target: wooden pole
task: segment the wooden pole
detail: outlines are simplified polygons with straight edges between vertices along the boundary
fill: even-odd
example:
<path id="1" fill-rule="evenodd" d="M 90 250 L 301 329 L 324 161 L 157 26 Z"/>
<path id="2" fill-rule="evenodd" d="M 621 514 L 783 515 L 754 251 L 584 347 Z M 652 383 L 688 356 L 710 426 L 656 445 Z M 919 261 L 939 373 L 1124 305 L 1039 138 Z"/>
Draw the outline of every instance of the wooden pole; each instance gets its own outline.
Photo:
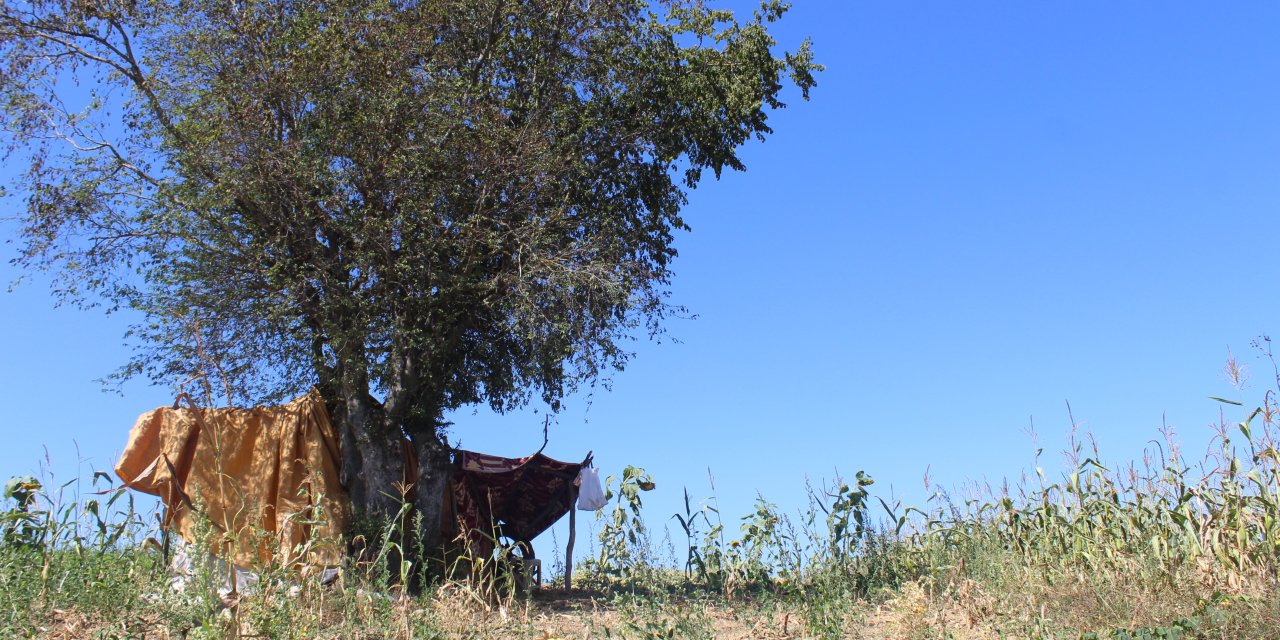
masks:
<path id="1" fill-rule="evenodd" d="M 577 500 L 580 489 L 581 473 L 570 485 L 570 528 L 566 551 L 565 576 L 566 590 L 572 590 L 573 551 L 576 535 L 576 522 Z M 591 466 L 594 452 L 589 451 L 582 463 L 583 468 Z"/>
<path id="2" fill-rule="evenodd" d="M 569 524 L 570 529 L 567 546 L 566 556 L 565 585 L 567 590 L 572 589 L 573 554 L 576 532 L 576 507 L 578 488 L 574 487 L 570 494 L 571 499 L 570 503 Z"/>

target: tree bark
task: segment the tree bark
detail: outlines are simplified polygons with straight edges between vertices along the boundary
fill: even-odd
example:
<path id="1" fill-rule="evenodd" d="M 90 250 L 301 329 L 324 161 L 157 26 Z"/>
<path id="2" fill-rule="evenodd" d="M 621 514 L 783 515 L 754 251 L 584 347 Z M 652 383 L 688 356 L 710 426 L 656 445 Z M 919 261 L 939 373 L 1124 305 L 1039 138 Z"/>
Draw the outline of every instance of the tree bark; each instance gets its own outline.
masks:
<path id="1" fill-rule="evenodd" d="M 414 489 L 414 507 L 422 519 L 422 548 L 428 562 L 428 569 L 431 575 L 442 575 L 448 569 L 445 548 L 451 541 L 443 538 L 442 527 L 447 503 L 446 490 L 451 479 L 453 467 L 448 447 L 432 432 L 415 435 L 414 446 L 418 461 L 418 477 Z"/>
<path id="2" fill-rule="evenodd" d="M 416 549 L 407 549 L 421 566 L 426 566 L 430 575 L 441 576 L 445 568 L 444 546 L 450 541 L 443 539 L 442 526 L 446 503 L 446 490 L 452 475 L 452 462 L 448 445 L 432 432 L 415 433 L 411 444 L 417 459 L 417 478 L 406 478 L 403 429 L 388 414 L 384 406 L 368 394 L 344 390 L 335 410 L 342 439 L 342 462 L 341 479 L 348 492 L 359 527 L 362 522 L 378 527 L 390 525 L 409 527 L 420 521 L 422 530 L 416 532 L 420 546 Z M 402 498 L 406 493 L 412 496 L 414 513 L 400 522 L 390 522 L 403 506 Z"/>
<path id="3" fill-rule="evenodd" d="M 403 482 L 404 468 L 402 437 L 398 431 L 387 424 L 381 405 L 374 398 L 359 392 L 344 392 L 338 407 L 338 423 L 342 441 L 342 460 L 341 481 L 346 488 L 357 519 L 367 518 L 376 523 L 382 523 L 397 514 L 401 506 L 399 483 Z"/>

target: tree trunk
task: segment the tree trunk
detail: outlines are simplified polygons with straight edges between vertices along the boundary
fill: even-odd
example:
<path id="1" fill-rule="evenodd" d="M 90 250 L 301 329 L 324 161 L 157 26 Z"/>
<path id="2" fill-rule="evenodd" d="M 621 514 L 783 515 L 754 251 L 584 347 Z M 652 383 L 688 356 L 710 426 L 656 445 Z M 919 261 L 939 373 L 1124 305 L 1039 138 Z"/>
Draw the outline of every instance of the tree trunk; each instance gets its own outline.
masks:
<path id="1" fill-rule="evenodd" d="M 418 460 L 418 475 L 415 490 L 414 506 L 422 519 L 422 548 L 429 563 L 429 572 L 433 575 L 442 575 L 447 568 L 445 547 L 451 541 L 443 539 L 442 526 L 447 503 L 446 491 L 452 475 L 452 463 L 448 447 L 434 433 L 425 433 L 415 436 L 414 445 Z"/>
<path id="2" fill-rule="evenodd" d="M 423 555 L 414 562 L 425 562 L 430 575 L 441 576 L 445 568 L 444 541 L 442 534 L 442 520 L 447 502 L 445 493 L 452 474 L 452 463 L 448 446 L 433 433 L 418 433 L 412 443 L 417 459 L 417 478 L 408 480 L 413 486 L 405 485 L 404 435 L 400 425 L 392 424 L 382 404 L 366 394 L 347 393 L 336 408 L 342 440 L 342 481 L 348 492 L 356 519 L 356 533 L 366 533 L 390 524 L 407 527 L 420 522 L 419 547 L 409 550 L 412 556 Z M 396 523 L 390 521 L 402 508 L 402 489 L 413 495 L 414 515 Z"/>
<path id="3" fill-rule="evenodd" d="M 338 407 L 338 423 L 342 441 L 342 462 L 341 479 L 350 497 L 357 522 L 363 520 L 379 526 L 398 513 L 401 506 L 399 484 L 403 481 L 404 467 L 402 440 L 399 430 L 390 427 L 380 404 L 373 398 L 359 392 L 345 394 Z"/>

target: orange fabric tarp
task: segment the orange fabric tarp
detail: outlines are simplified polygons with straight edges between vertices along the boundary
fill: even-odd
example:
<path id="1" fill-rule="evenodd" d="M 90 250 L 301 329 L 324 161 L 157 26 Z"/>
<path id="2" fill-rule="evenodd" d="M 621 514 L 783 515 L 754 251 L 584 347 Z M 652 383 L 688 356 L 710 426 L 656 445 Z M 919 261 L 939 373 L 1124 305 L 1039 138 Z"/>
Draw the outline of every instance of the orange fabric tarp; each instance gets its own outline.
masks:
<path id="1" fill-rule="evenodd" d="M 242 409 L 158 408 L 142 415 L 131 430 L 129 441 L 115 469 L 128 487 L 160 497 L 168 508 L 166 525 L 190 542 L 197 541 L 195 507 L 214 531 L 232 535 L 211 539 L 219 556 L 233 557 L 236 564 L 252 567 L 267 563 L 336 565 L 342 556 L 338 537 L 349 529 L 351 518 L 350 502 L 340 482 L 340 441 L 319 393 L 313 392 L 283 406 Z"/>

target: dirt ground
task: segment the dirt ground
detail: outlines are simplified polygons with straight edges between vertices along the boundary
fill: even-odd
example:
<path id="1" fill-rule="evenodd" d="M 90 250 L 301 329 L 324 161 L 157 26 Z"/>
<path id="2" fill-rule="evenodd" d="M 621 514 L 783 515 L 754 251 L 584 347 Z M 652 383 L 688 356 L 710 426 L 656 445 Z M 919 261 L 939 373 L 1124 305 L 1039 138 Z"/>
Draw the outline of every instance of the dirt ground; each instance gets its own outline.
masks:
<path id="1" fill-rule="evenodd" d="M 544 588 L 529 601 L 512 607 L 494 607 L 487 611 L 445 595 L 436 603 L 435 620 L 450 637 L 529 638 L 540 640 L 590 640 L 594 638 L 664 638 L 705 637 L 728 640 L 787 640 L 830 636 L 834 628 L 844 629 L 839 637 L 857 640 L 947 638 L 968 639 L 1001 637 L 980 617 L 976 618 L 957 608 L 946 611 L 929 610 L 925 595 L 909 589 L 884 604 L 851 603 L 827 619 L 824 632 L 810 628 L 810 618 L 801 608 L 774 604 L 726 603 L 698 600 L 669 600 L 662 605 L 614 604 L 601 592 Z"/>
<path id="2" fill-rule="evenodd" d="M 393 615 L 401 624 L 364 629 L 356 635 L 363 640 L 408 640 L 412 638 L 496 640 L 590 640 L 600 638 L 647 640 L 690 638 L 711 638 L 727 640 L 796 640 L 835 637 L 862 640 L 946 638 L 967 639 L 1002 637 L 967 609 L 938 610 L 925 606 L 929 602 L 924 593 L 910 587 L 881 605 L 851 602 L 818 618 L 798 603 L 725 601 L 710 599 L 685 599 L 665 596 L 659 601 L 639 595 L 621 598 L 593 590 L 544 588 L 527 600 L 484 604 L 465 592 L 443 589 L 423 607 L 420 600 Z M 86 638 L 187 638 L 192 629 L 176 630 L 155 611 L 139 611 L 125 619 L 105 620 L 73 610 L 55 610 L 41 623 L 36 637 L 63 640 Z M 341 614 L 334 610 L 323 616 L 326 620 L 304 636 L 321 640 L 347 640 L 351 627 L 338 624 Z M 240 638 L 267 638 L 246 626 L 242 626 Z"/>

